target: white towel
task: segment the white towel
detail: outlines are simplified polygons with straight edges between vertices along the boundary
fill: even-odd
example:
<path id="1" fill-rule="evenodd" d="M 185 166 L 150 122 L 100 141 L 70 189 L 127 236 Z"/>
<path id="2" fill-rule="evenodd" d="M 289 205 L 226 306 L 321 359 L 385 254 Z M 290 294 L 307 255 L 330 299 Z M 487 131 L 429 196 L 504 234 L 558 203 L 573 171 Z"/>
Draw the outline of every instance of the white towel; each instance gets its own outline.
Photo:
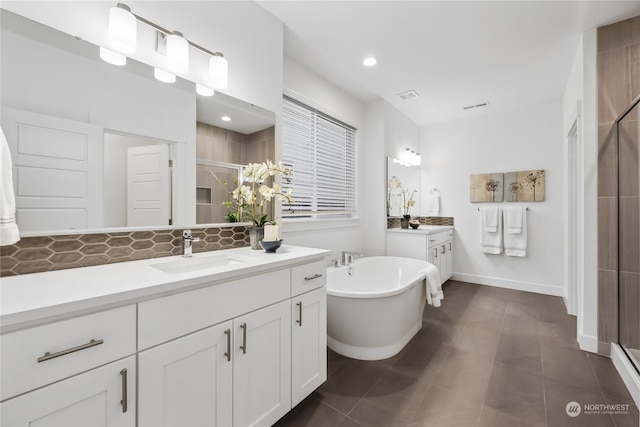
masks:
<path id="1" fill-rule="evenodd" d="M 481 218 L 483 230 L 487 232 L 497 232 L 499 223 L 499 209 L 496 207 L 486 207 L 480 209 L 481 213 Z"/>
<path id="2" fill-rule="evenodd" d="M 427 216 L 438 216 L 440 209 L 440 192 L 437 190 L 433 190 L 430 194 L 427 203 Z"/>
<path id="3" fill-rule="evenodd" d="M 427 298 L 427 303 L 434 307 L 438 307 L 441 305 L 441 301 L 444 297 L 441 282 L 440 273 L 436 266 L 428 262 L 427 265 L 422 271 L 425 276 L 425 282 Z"/>
<path id="4" fill-rule="evenodd" d="M 504 210 L 505 229 L 509 230 L 515 227 L 509 222 L 518 215 L 520 216 L 519 222 L 521 231 L 519 234 L 508 232 L 504 234 L 504 240 L 505 254 L 509 256 L 525 257 L 527 252 L 527 225 L 526 210 L 521 207 L 509 207 Z"/>
<path id="5" fill-rule="evenodd" d="M 520 234 L 522 233 L 524 213 L 524 209 L 521 207 L 515 206 L 517 207 L 511 207 L 505 208 L 504 212 L 505 218 L 505 224 L 506 232 L 512 234 Z"/>
<path id="6" fill-rule="evenodd" d="M 4 246 L 13 244 L 20 240 L 19 231 L 15 217 L 15 199 L 13 186 L 11 153 L 4 133 L 0 127 L 1 142 L 0 143 L 0 242 L 0 246 Z"/>
<path id="7" fill-rule="evenodd" d="M 497 207 L 486 207 L 484 208 L 480 208 L 481 216 L 480 226 L 481 238 L 481 251 L 488 254 L 502 254 L 502 216 Z"/>

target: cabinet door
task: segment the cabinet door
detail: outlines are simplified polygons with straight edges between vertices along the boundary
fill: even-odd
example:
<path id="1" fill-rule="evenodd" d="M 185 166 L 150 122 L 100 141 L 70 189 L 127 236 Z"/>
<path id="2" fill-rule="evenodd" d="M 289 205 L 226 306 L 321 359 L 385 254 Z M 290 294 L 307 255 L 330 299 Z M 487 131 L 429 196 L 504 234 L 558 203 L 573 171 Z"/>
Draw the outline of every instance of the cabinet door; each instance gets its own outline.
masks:
<path id="1" fill-rule="evenodd" d="M 0 406 L 1 426 L 50 426 L 81 427 L 104 426 L 135 426 L 135 392 L 136 372 L 135 357 L 131 356 L 125 359 L 106 365 L 3 402 Z"/>
<path id="2" fill-rule="evenodd" d="M 229 353 L 232 347 L 231 336 L 232 322 L 228 321 L 139 353 L 139 426 L 230 426 L 232 422 L 232 370 L 233 356 Z"/>
<path id="3" fill-rule="evenodd" d="M 432 263 L 439 271 L 441 276 L 442 276 L 442 270 L 441 261 L 442 257 L 440 253 L 440 249 L 439 245 L 434 247 L 430 247 L 428 250 L 428 262 Z"/>
<path id="4" fill-rule="evenodd" d="M 292 399 L 292 407 L 300 402 L 327 379 L 327 359 L 326 338 L 327 334 L 326 311 L 326 290 L 324 287 L 301 295 L 292 300 Z"/>
<path id="5" fill-rule="evenodd" d="M 287 300 L 234 319 L 233 405 L 233 426 L 271 425 L 291 409 L 291 301 Z"/>
<path id="6" fill-rule="evenodd" d="M 445 252 L 442 259 L 443 266 L 442 270 L 441 277 L 443 284 L 447 280 L 452 277 L 453 269 L 453 241 L 448 241 L 443 245 L 445 246 L 444 250 Z"/>

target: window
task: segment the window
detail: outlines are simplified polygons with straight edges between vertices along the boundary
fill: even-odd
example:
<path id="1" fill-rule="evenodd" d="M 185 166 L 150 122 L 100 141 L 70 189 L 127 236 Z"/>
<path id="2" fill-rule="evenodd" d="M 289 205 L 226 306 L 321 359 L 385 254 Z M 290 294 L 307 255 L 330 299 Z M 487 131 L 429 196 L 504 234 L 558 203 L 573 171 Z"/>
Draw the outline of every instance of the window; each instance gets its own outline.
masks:
<path id="1" fill-rule="evenodd" d="M 348 217 L 356 215 L 356 178 L 355 147 L 356 129 L 284 94 L 283 99 L 283 164 L 292 171 L 292 175 L 283 179 L 282 186 L 285 191 L 291 187 L 294 203 L 283 203 L 283 217 L 309 217 L 313 218 Z"/>

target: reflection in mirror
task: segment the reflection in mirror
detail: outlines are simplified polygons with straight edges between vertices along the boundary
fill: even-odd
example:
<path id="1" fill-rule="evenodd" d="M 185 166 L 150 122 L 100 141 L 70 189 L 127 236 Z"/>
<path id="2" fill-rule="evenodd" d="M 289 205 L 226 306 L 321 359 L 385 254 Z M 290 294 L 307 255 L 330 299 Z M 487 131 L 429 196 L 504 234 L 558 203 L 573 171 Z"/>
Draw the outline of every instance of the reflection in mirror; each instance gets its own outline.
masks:
<path id="1" fill-rule="evenodd" d="M 196 159 L 240 165 L 273 158 L 275 114 L 218 92 L 212 97 L 196 96 L 194 83 L 179 78 L 173 85 L 154 80 L 152 67 L 129 58 L 125 67 L 117 67 L 100 60 L 97 46 L 0 8 L 1 44 L 2 59 L 0 63 L 2 126 L 10 145 L 14 162 L 14 176 L 29 175 L 29 179 L 16 180 L 24 185 L 16 190 L 18 222 L 23 235 L 48 234 L 74 230 L 167 225 L 171 218 L 174 226 L 224 222 L 224 210 L 196 218 L 201 199 L 219 208 L 228 197 L 227 191 L 209 183 L 196 183 Z M 139 145 L 166 149 L 166 155 L 160 152 L 131 161 L 147 172 L 156 165 L 155 182 L 133 181 L 127 188 L 127 161 L 123 153 L 126 145 Z M 171 173 L 164 165 L 163 155 L 174 161 Z M 144 209 L 152 206 L 157 215 L 141 215 Z M 25 118 L 38 125 L 18 128 Z M 17 155 L 19 145 L 33 153 Z M 271 132 L 269 137 L 256 141 L 261 132 Z M 53 130 L 43 139 L 42 129 Z M 64 167 L 50 166 L 54 159 Z M 171 191 L 167 193 L 165 180 L 169 180 Z M 18 141 L 18 135 L 27 135 L 28 139 Z M 37 211 L 33 209 L 35 202 L 42 204 Z M 232 120 L 222 121 L 223 114 Z M 35 173 L 34 164 L 41 168 Z"/>
<path id="2" fill-rule="evenodd" d="M 412 216 L 420 216 L 420 171 L 420 167 L 403 165 L 396 159 L 392 157 L 387 157 L 387 217 L 400 217 L 407 213 Z M 412 203 L 408 202 L 411 198 Z"/>

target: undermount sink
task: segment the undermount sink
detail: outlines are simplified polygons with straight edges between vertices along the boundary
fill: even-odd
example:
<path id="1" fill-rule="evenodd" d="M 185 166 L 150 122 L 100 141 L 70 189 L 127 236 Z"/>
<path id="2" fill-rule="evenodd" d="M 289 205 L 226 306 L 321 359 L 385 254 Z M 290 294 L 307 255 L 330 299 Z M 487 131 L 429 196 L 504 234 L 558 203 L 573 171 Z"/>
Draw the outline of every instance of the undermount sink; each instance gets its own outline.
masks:
<path id="1" fill-rule="evenodd" d="M 181 274 L 204 270 L 226 268 L 247 262 L 249 259 L 234 254 L 222 253 L 216 254 L 197 256 L 186 258 L 182 258 L 178 260 L 153 264 L 150 266 L 166 273 L 173 274 Z"/>

